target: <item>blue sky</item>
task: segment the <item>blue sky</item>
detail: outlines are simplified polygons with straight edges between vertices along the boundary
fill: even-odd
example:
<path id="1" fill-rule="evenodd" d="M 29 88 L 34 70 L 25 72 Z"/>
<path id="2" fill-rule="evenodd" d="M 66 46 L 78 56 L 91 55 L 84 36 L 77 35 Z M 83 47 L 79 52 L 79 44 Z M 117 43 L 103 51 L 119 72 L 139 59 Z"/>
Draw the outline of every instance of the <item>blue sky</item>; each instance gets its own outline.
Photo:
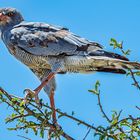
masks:
<path id="1" fill-rule="evenodd" d="M 43 0 L 39 1 L 31 0 L 8 0 L 10 1 L 0 0 L 0 7 L 15 7 L 21 12 L 27 21 L 40 21 L 63 26 L 69 28 L 73 32 L 81 36 L 91 40 L 96 41 L 104 45 L 106 50 L 111 51 L 118 52 L 117 50 L 113 50 L 109 45 L 109 41 L 111 37 L 124 42 L 124 48 L 132 50 L 131 55 L 129 58 L 134 61 L 140 61 L 140 7 L 140 0 L 135 0 L 131 1 L 125 0 L 119 0 L 115 1 L 109 0 L 104 1 L 98 0 L 72 0 L 68 1 L 64 0 Z M 112 110 L 119 110 L 123 109 L 122 117 L 131 114 L 135 116 L 140 114 L 135 108 L 135 104 L 139 106 L 140 102 L 140 92 L 135 87 L 131 86 L 132 80 L 124 75 L 120 75 L 101 73 L 96 73 L 92 74 L 75 74 L 57 75 L 57 88 L 55 97 L 56 107 L 61 109 L 62 111 L 70 113 L 74 110 L 75 116 L 89 123 L 97 125 L 102 125 L 106 123 L 101 116 L 101 114 L 97 105 L 97 100 L 96 96 L 92 95 L 87 90 L 91 89 L 96 81 L 100 79 L 101 85 L 101 99 L 105 110 L 109 115 Z M 0 85 L 9 92 L 23 97 L 23 90 L 26 88 L 34 89 L 40 83 L 36 77 L 31 72 L 28 68 L 19 62 L 12 56 L 8 52 L 1 40 L 0 45 Z M 77 140 L 81 140 L 85 135 L 88 129 L 82 126 L 78 126 L 73 122 L 65 118 L 59 120 L 59 122 L 65 130 Z M 7 125 L 4 123 L 4 119 L 11 110 L 1 104 L 0 111 L 1 111 L 0 120 L 0 135 L 1 139 L 16 139 L 20 140 L 21 138 L 17 137 L 17 134 L 21 134 L 26 135 L 22 132 L 9 132 L 6 128 L 12 124 Z M 27 137 L 37 140 L 42 139 L 30 133 Z M 49 101 L 47 96 L 42 90 L 40 97 Z M 88 140 L 93 139 L 93 132 L 91 132 L 87 139 Z"/>

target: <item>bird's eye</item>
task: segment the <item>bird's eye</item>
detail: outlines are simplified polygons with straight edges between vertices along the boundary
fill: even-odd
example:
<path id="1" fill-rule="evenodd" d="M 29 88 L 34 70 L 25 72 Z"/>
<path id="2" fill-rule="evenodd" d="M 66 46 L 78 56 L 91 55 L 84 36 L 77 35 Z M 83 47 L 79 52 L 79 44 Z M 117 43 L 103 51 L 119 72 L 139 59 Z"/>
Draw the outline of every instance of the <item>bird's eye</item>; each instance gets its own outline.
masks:
<path id="1" fill-rule="evenodd" d="M 12 16 L 15 14 L 13 12 L 10 12 L 6 14 L 11 17 Z"/>

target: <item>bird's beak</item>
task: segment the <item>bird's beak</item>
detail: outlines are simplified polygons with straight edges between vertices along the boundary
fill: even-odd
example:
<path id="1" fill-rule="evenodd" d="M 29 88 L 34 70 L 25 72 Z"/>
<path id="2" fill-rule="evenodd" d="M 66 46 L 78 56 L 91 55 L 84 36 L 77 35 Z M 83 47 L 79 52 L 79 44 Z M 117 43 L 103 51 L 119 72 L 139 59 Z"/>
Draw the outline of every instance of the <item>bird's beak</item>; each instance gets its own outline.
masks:
<path id="1" fill-rule="evenodd" d="M 0 14 L 0 21 L 3 21 L 7 19 L 6 16 L 1 13 Z"/>
<path id="2" fill-rule="evenodd" d="M 2 12 L 1 14 L 0 12 L 0 22 L 3 16 Z"/>

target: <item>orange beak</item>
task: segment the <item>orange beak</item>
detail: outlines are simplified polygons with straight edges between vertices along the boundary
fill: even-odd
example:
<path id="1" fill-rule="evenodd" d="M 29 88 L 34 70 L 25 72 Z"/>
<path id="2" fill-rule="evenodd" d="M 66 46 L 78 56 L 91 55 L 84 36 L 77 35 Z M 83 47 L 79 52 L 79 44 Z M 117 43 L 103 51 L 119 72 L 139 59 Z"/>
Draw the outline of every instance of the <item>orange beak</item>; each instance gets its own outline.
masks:
<path id="1" fill-rule="evenodd" d="M 7 20 L 7 16 L 6 16 L 1 13 L 0 14 L 0 21 L 4 21 Z"/>
<path id="2" fill-rule="evenodd" d="M 3 15 L 4 14 L 0 13 L 0 22 L 2 19 Z"/>

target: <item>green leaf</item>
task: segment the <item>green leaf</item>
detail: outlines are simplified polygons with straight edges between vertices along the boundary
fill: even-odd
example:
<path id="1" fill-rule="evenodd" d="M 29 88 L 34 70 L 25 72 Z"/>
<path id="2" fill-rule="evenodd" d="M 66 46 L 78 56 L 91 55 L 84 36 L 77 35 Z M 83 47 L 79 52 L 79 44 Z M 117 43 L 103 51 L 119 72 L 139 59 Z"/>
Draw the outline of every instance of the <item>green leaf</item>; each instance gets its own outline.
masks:
<path id="1" fill-rule="evenodd" d="M 95 90 L 87 90 L 90 92 L 97 95 L 99 94 L 99 92 Z"/>
<path id="2" fill-rule="evenodd" d="M 97 80 L 95 86 L 95 90 L 98 91 L 98 86 L 99 88 L 100 84 L 99 80 Z"/>
<path id="3" fill-rule="evenodd" d="M 100 83 L 98 79 L 95 84 L 94 89 L 90 90 L 88 90 L 88 91 L 97 95 L 100 93 L 99 89 Z"/>
<path id="4" fill-rule="evenodd" d="M 44 138 L 44 128 L 43 126 L 40 130 L 40 137 L 43 138 Z"/>
<path id="5" fill-rule="evenodd" d="M 134 72 L 135 75 L 140 76 L 140 71 L 136 71 L 138 72 Z"/>
<path id="6" fill-rule="evenodd" d="M 12 113 L 11 116 L 13 118 L 18 114 Z"/>
<path id="7" fill-rule="evenodd" d="M 25 106 L 25 101 L 21 101 L 19 106 L 22 107 L 24 104 Z"/>
<path id="8" fill-rule="evenodd" d="M 124 55 L 130 55 L 131 50 L 128 49 L 128 50 L 124 52 Z"/>
<path id="9" fill-rule="evenodd" d="M 122 48 L 122 42 L 118 43 L 114 38 L 111 38 L 110 41 L 110 46 L 113 46 L 115 50 L 117 48 L 123 49 Z"/>
<path id="10" fill-rule="evenodd" d="M 25 112 L 24 108 L 20 108 L 20 113 L 23 114 L 24 114 L 24 110 Z"/>

